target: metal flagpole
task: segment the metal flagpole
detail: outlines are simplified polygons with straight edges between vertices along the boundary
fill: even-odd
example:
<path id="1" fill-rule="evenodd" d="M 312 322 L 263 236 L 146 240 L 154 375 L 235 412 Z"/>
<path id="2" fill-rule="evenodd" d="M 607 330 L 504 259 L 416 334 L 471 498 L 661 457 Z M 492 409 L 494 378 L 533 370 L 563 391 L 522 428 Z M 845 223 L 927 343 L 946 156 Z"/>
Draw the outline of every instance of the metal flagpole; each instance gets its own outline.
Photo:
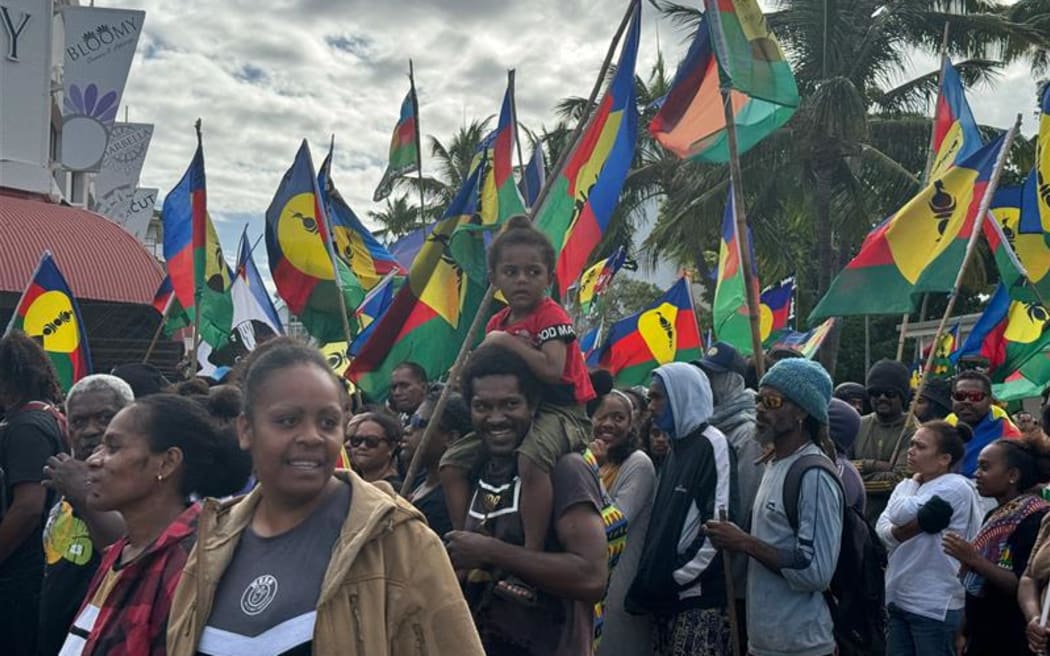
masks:
<path id="1" fill-rule="evenodd" d="M 417 154 L 417 176 L 419 191 L 419 198 L 420 202 L 419 211 L 419 221 L 422 226 L 426 226 L 425 207 L 425 198 L 422 168 L 422 156 L 421 139 L 420 118 L 417 94 L 414 82 L 414 67 L 412 59 L 409 60 L 410 95 L 415 119 L 415 132 L 414 137 Z"/>
<path id="2" fill-rule="evenodd" d="M 190 357 L 189 366 L 190 378 L 195 377 L 198 365 L 197 357 L 200 338 L 200 326 L 201 304 L 202 295 L 201 282 L 197 273 L 195 264 L 194 269 L 194 316 Z M 202 122 L 199 117 L 195 123 L 195 127 L 198 143 L 198 149 L 202 148 Z"/>
<path id="3" fill-rule="evenodd" d="M 552 182 L 560 176 L 585 127 L 591 120 L 595 101 L 610 66 L 616 47 L 628 25 L 640 0 L 632 0 L 612 40 L 585 108 L 584 113 L 564 151 L 561 155 L 552 175 L 549 175 L 540 190 L 536 202 L 529 212 L 529 217 L 533 220 L 549 194 Z M 494 286 L 490 283 L 479 305 L 476 313 L 449 373 L 448 379 L 449 384 L 444 386 L 432 412 L 432 417 L 441 417 L 447 404 L 448 396 L 457 380 L 475 337 L 487 318 L 487 309 L 491 302 L 496 291 Z M 401 496 L 406 497 L 410 494 L 421 463 L 421 455 L 427 451 L 427 447 L 439 422 L 433 421 L 426 427 L 407 470 L 400 492 Z"/>
<path id="4" fill-rule="evenodd" d="M 516 152 L 521 179 L 525 189 L 526 201 L 529 194 L 528 181 L 522 153 L 516 105 L 515 70 L 511 68 L 508 72 L 508 87 L 510 95 L 511 115 L 511 119 L 513 123 Z"/>
<path id="5" fill-rule="evenodd" d="M 1007 134 L 981 201 L 964 256 L 945 310 L 933 338 L 929 352 L 924 363 L 919 384 L 913 396 L 905 422 L 890 460 L 891 466 L 895 463 L 902 445 L 903 437 L 914 422 L 916 402 L 928 382 L 939 344 L 957 300 L 965 272 L 974 252 L 981 233 L 983 223 L 988 213 L 991 201 L 999 182 L 1010 148 L 1022 122 L 1022 116 L 1018 114 L 1015 123 L 1010 129 Z"/>

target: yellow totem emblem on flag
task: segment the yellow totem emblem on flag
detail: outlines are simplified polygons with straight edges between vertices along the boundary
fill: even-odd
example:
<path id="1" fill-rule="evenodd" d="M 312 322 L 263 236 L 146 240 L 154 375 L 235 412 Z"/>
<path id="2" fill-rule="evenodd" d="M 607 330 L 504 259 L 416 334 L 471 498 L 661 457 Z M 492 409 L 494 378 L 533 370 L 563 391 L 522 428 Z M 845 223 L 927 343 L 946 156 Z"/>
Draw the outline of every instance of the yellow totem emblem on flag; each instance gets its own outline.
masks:
<path id="1" fill-rule="evenodd" d="M 953 168 L 940 178 L 936 179 L 902 208 L 893 219 L 886 233 L 886 239 L 894 261 L 903 276 L 909 283 L 914 284 L 928 265 L 939 257 L 952 243 L 964 228 L 971 203 L 978 172 L 968 168 Z"/>
<path id="2" fill-rule="evenodd" d="M 42 338 L 44 351 L 56 353 L 70 353 L 76 350 L 79 345 L 80 332 L 71 299 L 64 293 L 57 291 L 47 291 L 36 297 L 29 306 L 26 312 L 22 328 L 28 336 Z"/>
<path id="3" fill-rule="evenodd" d="M 655 308 L 645 311 L 638 318 L 638 330 L 655 359 L 660 364 L 665 364 L 674 360 L 677 350 L 677 333 L 675 329 L 678 310 L 676 306 L 666 302 Z"/>
<path id="4" fill-rule="evenodd" d="M 315 197 L 314 193 L 301 193 L 292 197 L 281 210 L 277 226 L 277 238 L 283 255 L 293 267 L 304 274 L 322 280 L 335 280 L 332 261 L 321 236 L 323 229 L 317 216 Z"/>

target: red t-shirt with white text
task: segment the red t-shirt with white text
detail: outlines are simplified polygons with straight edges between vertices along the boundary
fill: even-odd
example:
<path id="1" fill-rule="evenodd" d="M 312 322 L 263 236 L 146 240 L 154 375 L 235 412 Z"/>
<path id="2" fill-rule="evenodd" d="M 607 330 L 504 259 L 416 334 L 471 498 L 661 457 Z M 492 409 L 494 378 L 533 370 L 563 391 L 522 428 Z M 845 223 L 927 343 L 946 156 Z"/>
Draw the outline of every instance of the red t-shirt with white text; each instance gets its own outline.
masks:
<path id="1" fill-rule="evenodd" d="M 561 306 L 550 298 L 546 296 L 537 306 L 535 311 L 522 320 L 511 324 L 507 323 L 511 311 L 509 307 L 502 309 L 491 318 L 486 327 L 486 334 L 500 329 L 522 339 L 538 350 L 547 342 L 554 340 L 565 341 L 567 348 L 565 365 L 558 384 L 544 384 L 543 400 L 559 406 L 583 405 L 596 397 L 582 354 L 576 343 L 576 335 L 572 320 Z"/>

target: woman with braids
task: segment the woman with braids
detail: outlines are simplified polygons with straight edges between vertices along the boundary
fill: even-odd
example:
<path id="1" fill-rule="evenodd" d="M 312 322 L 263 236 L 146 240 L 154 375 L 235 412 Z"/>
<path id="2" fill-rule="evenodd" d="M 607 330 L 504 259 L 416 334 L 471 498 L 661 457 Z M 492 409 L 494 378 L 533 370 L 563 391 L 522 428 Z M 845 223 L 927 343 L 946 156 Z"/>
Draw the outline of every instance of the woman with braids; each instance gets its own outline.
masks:
<path id="1" fill-rule="evenodd" d="M 634 406 L 630 397 L 620 390 L 614 389 L 601 398 L 592 419 L 594 427 L 590 450 L 598 463 L 600 478 L 612 502 L 627 519 L 627 544 L 611 575 L 606 600 L 603 636 L 598 649 L 599 655 L 629 655 L 646 653 L 650 648 L 650 619 L 648 615 L 630 615 L 624 609 L 624 599 L 637 571 L 645 541 L 655 489 L 656 472 L 651 460 L 640 448 Z"/>
<path id="2" fill-rule="evenodd" d="M 999 440 L 985 447 L 979 454 L 975 476 L 977 491 L 983 497 L 994 498 L 999 505 L 987 515 L 983 525 L 972 542 L 953 532 L 946 533 L 943 540 L 944 551 L 961 563 L 960 576 L 966 592 L 965 610 L 963 624 L 966 656 L 1029 655 L 1024 630 L 1024 617 L 1017 603 L 1019 579 L 1026 569 L 1043 518 L 1050 507 L 1036 492 L 1038 484 L 1050 479 L 1050 458 L 1042 445 L 1019 440 Z"/>
<path id="3" fill-rule="evenodd" d="M 109 424 L 99 446 L 88 459 L 87 506 L 94 511 L 117 511 L 122 515 L 128 533 L 108 548 L 93 578 L 60 653 L 64 656 L 165 655 L 166 632 L 173 593 L 195 541 L 200 504 L 189 502 L 193 495 L 223 496 L 244 486 L 247 470 L 236 465 L 242 456 L 236 443 L 224 438 L 208 413 L 194 400 L 169 394 L 155 394 L 139 400 L 119 411 Z"/>
<path id="4" fill-rule="evenodd" d="M 62 394 L 53 368 L 46 353 L 35 341 L 20 331 L 14 331 L 0 339 L 0 407 L 6 419 L 0 425 L 0 639 L 5 654 L 35 656 L 37 648 L 36 633 L 40 590 L 44 571 L 43 524 L 55 495 L 42 486 L 43 470 L 48 458 L 68 450 L 65 438 L 65 421 L 56 408 L 62 401 Z"/>
<path id="5" fill-rule="evenodd" d="M 945 421 L 935 420 L 921 425 L 911 438 L 907 456 L 908 469 L 915 475 L 900 482 L 893 491 L 877 523 L 877 533 L 889 551 L 885 580 L 888 615 L 887 652 L 895 656 L 956 656 L 955 638 L 962 621 L 965 591 L 958 577 L 961 563 L 942 543 L 948 531 L 967 541 L 973 539 L 981 525 L 979 501 L 968 479 L 954 472 L 965 454 L 965 445 L 973 435 L 966 423 L 953 425 Z"/>
<path id="6" fill-rule="evenodd" d="M 284 336 L 264 343 L 247 358 L 243 371 L 243 413 L 236 422 L 241 447 L 251 452 L 258 484 L 247 496 L 223 502 L 206 499 L 200 518 L 200 534 L 174 595 L 167 645 L 171 656 L 246 654 L 345 654 L 349 656 L 439 654 L 481 655 L 480 643 L 441 540 L 427 528 L 421 513 L 387 487 L 369 484 L 354 472 L 335 469 L 344 435 L 343 397 L 340 385 L 320 351 Z"/>

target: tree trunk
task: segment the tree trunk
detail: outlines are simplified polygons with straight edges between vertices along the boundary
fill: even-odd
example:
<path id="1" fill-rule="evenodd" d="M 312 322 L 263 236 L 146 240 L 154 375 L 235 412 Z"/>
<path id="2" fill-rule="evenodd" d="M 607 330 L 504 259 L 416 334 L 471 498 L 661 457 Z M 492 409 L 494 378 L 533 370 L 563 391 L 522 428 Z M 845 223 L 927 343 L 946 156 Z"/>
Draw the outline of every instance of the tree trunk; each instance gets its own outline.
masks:
<path id="1" fill-rule="evenodd" d="M 822 297 L 827 291 L 839 264 L 834 252 L 833 243 L 834 239 L 831 216 L 831 170 L 826 166 L 817 166 L 815 172 L 815 215 L 816 249 L 818 262 L 817 271 L 817 298 Z M 818 359 L 830 374 L 834 377 L 842 327 L 840 321 L 838 321 L 820 349 Z"/>

